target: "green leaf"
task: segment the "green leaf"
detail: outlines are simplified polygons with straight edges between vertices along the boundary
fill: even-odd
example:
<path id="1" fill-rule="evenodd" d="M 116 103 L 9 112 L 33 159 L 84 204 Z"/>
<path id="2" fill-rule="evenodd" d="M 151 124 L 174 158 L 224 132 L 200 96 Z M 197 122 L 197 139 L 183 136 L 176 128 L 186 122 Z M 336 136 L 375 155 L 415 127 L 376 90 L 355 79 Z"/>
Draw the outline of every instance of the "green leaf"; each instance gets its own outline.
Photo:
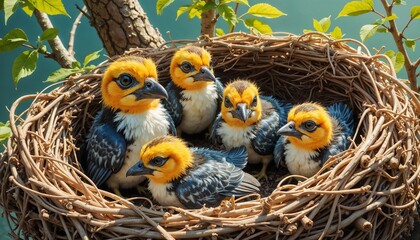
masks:
<path id="1" fill-rule="evenodd" d="M 383 54 L 387 55 L 390 58 L 396 72 L 398 72 L 403 68 L 404 64 L 404 57 L 402 53 L 400 52 L 395 53 L 393 50 L 389 50 Z"/>
<path id="2" fill-rule="evenodd" d="M 217 5 L 213 2 L 206 2 L 201 8 L 200 6 L 200 10 L 203 12 L 206 12 L 210 10 L 213 10 L 217 8 Z"/>
<path id="3" fill-rule="evenodd" d="M 332 32 L 330 32 L 331 37 L 335 39 L 342 39 L 343 35 L 341 29 L 341 27 L 340 29 L 337 25 Z"/>
<path id="4" fill-rule="evenodd" d="M 284 15 L 287 15 L 275 7 L 269 4 L 265 3 L 259 3 L 252 6 L 248 9 L 247 14 L 250 14 L 254 16 L 268 18 L 277 18 Z"/>
<path id="5" fill-rule="evenodd" d="M 12 134 L 11 127 L 10 129 L 10 124 L 9 122 L 3 123 L 0 122 L 0 143 L 9 138 Z"/>
<path id="6" fill-rule="evenodd" d="M 305 29 L 304 28 L 303 33 L 306 33 L 313 32 L 313 30 Z"/>
<path id="7" fill-rule="evenodd" d="M 4 0 L 4 8 L 5 16 L 4 14 L 5 20 L 5 24 L 7 24 L 7 22 L 10 17 L 16 10 L 18 4 L 18 0 Z"/>
<path id="8" fill-rule="evenodd" d="M 35 7 L 33 5 L 30 1 L 20 1 L 19 4 L 24 12 L 29 16 L 31 17 L 32 16 L 35 9 Z"/>
<path id="9" fill-rule="evenodd" d="M 365 2 L 356 1 L 352 1 L 352 2 L 347 3 L 343 8 L 339 14 L 337 18 L 344 16 L 356 16 L 360 15 L 365 14 L 372 11 L 373 9 L 371 5 L 369 3 Z"/>
<path id="10" fill-rule="evenodd" d="M 262 21 L 256 18 L 247 18 L 249 19 L 245 19 L 244 22 L 245 26 L 249 28 L 253 28 L 259 32 L 263 34 L 272 34 L 272 30 L 270 26 Z"/>
<path id="11" fill-rule="evenodd" d="M 374 6 L 374 0 L 362 0 L 362 2 L 364 2 L 368 4 L 373 8 Z"/>
<path id="12" fill-rule="evenodd" d="M 406 1 L 402 0 L 396 0 L 395 3 L 397 5 L 406 5 Z"/>
<path id="13" fill-rule="evenodd" d="M 67 77 L 76 72 L 77 72 L 77 68 L 76 70 L 74 69 L 65 68 L 61 68 L 57 70 L 50 74 L 45 82 L 56 82 Z"/>
<path id="14" fill-rule="evenodd" d="M 415 51 L 416 41 L 413 39 L 408 39 L 404 41 L 405 45 L 413 51 Z"/>
<path id="15" fill-rule="evenodd" d="M 180 17 L 178 16 L 180 16 L 186 12 L 190 10 L 191 6 L 187 5 L 183 5 L 185 6 L 180 6 L 177 11 L 176 20 Z"/>
<path id="16" fill-rule="evenodd" d="M 388 31 L 389 30 L 383 27 L 378 27 L 377 32 L 380 33 L 387 33 Z"/>
<path id="17" fill-rule="evenodd" d="M 233 26 L 237 24 L 238 22 L 238 20 L 234 11 L 233 8 L 227 5 L 219 5 L 218 8 L 219 13 L 225 21 L 229 24 Z"/>
<path id="18" fill-rule="evenodd" d="M 81 67 L 81 65 L 79 61 L 75 61 L 71 63 L 72 69 L 80 69 Z"/>
<path id="19" fill-rule="evenodd" d="M 69 16 L 70 17 L 69 15 L 65 9 L 63 4 L 61 0 L 32 0 L 32 5 L 33 3 L 34 7 L 40 11 L 50 15 L 56 15 L 60 14 Z"/>
<path id="20" fill-rule="evenodd" d="M 379 26 L 380 25 L 376 25 L 369 24 L 362 26 L 362 28 L 360 30 L 360 35 L 361 39 L 363 42 L 374 35 L 376 33 Z"/>
<path id="21" fill-rule="evenodd" d="M 50 28 L 48 29 L 47 29 L 42 33 L 40 37 L 40 41 L 47 40 L 51 40 L 53 39 L 58 35 L 59 29 L 55 28 Z"/>
<path id="22" fill-rule="evenodd" d="M 216 28 L 216 36 L 221 36 L 225 35 L 225 31 L 224 33 L 223 29 L 219 28 Z"/>
<path id="23" fill-rule="evenodd" d="M 10 31 L 1 39 L 0 40 L 0 52 L 3 52 L 10 51 L 20 46 L 24 43 L 28 41 L 28 39 L 25 33 L 22 29 L 16 28 Z"/>
<path id="24" fill-rule="evenodd" d="M 170 4 L 174 2 L 174 0 L 157 0 L 156 7 L 156 11 L 158 15 L 161 15 L 163 11 L 163 9 L 170 5 Z"/>
<path id="25" fill-rule="evenodd" d="M 404 56 L 401 52 L 397 52 L 395 56 L 395 60 L 393 60 L 394 67 L 397 74 L 403 67 L 404 65 Z"/>
<path id="26" fill-rule="evenodd" d="M 249 4 L 248 0 L 233 0 L 230 2 L 235 2 L 236 3 L 245 5 L 249 6 Z"/>
<path id="27" fill-rule="evenodd" d="M 88 63 L 89 64 L 92 61 L 100 57 L 100 54 L 99 54 L 102 50 L 103 49 L 96 51 L 86 56 L 83 63 L 83 66 L 86 67 Z"/>
<path id="28" fill-rule="evenodd" d="M 0 10 L 3 10 L 4 8 L 4 0 L 0 0 Z"/>
<path id="29" fill-rule="evenodd" d="M 416 19 L 420 18 L 420 6 L 413 6 L 410 10 L 410 15 L 412 19 Z"/>
<path id="30" fill-rule="evenodd" d="M 330 16 L 326 18 L 324 18 L 319 21 L 315 19 L 313 19 L 313 25 L 316 31 L 324 33 L 328 31 L 329 28 L 331 23 L 330 18 Z"/>
<path id="31" fill-rule="evenodd" d="M 190 19 L 194 19 L 192 18 L 197 17 L 198 19 L 202 19 L 201 18 L 202 11 L 197 8 L 198 7 L 192 6 L 189 10 L 188 18 L 189 17 Z"/>
<path id="32" fill-rule="evenodd" d="M 394 13 L 390 16 L 388 16 L 382 19 L 382 23 L 384 23 L 388 21 L 394 20 L 398 18 L 396 14 Z"/>
<path id="33" fill-rule="evenodd" d="M 12 75 L 15 87 L 17 87 L 17 85 L 20 79 L 26 77 L 30 75 L 35 71 L 38 58 L 38 54 L 37 50 L 30 50 L 22 52 L 15 60 L 14 60 L 12 68 Z"/>

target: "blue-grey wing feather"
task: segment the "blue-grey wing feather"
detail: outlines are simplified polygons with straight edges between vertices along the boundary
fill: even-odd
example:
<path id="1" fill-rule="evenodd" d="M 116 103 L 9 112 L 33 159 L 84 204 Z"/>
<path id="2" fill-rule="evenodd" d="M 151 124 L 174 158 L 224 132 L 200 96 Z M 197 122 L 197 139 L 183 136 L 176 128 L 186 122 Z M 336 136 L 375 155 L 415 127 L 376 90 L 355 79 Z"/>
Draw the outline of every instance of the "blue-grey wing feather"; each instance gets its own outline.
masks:
<path id="1" fill-rule="evenodd" d="M 221 113 L 219 113 L 216 117 L 213 123 L 212 127 L 210 131 L 210 139 L 211 143 L 217 146 L 222 144 L 222 142 L 221 138 L 217 133 L 217 129 L 219 129 L 223 120 L 222 121 Z"/>
<path id="2" fill-rule="evenodd" d="M 182 115 L 183 109 L 182 105 L 180 102 L 180 90 L 173 82 L 169 82 L 167 86 L 166 85 L 166 90 L 168 94 L 168 98 L 161 101 L 171 117 L 175 126 L 177 126 L 181 123 L 182 119 Z"/>
<path id="3" fill-rule="evenodd" d="M 261 155 L 265 155 L 272 154 L 274 150 L 275 145 L 278 139 L 277 131 L 282 125 L 286 124 L 287 114 L 291 107 L 291 104 L 286 104 L 282 103 L 275 99 L 271 97 L 265 96 L 260 96 L 262 101 L 266 101 L 267 102 L 262 104 L 267 108 L 262 110 L 265 114 L 265 116 L 263 112 L 263 118 L 257 124 L 255 133 L 255 137 L 252 141 L 252 147 L 257 153 Z"/>
<path id="4" fill-rule="evenodd" d="M 87 152 L 83 155 L 86 157 L 84 166 L 87 166 L 86 172 L 88 177 L 97 185 L 100 186 L 107 181 L 111 174 L 119 171 L 124 163 L 126 148 L 126 142 L 122 134 L 118 133 L 110 124 L 104 123 L 96 124 L 94 123 L 88 136 L 84 150 Z"/>

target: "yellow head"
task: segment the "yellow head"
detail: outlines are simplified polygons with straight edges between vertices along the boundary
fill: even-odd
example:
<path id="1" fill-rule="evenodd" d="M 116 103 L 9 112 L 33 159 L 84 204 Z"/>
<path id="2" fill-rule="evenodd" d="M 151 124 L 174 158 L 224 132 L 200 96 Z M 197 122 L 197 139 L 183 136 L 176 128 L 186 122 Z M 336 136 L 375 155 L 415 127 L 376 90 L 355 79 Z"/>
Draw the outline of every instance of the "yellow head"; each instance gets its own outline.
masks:
<path id="1" fill-rule="evenodd" d="M 259 97 L 258 89 L 255 84 L 251 82 L 246 80 L 241 80 L 239 79 L 232 82 L 226 86 L 223 95 L 223 100 L 222 104 L 221 109 L 222 118 L 231 126 L 242 127 L 248 126 L 257 122 L 261 119 L 262 113 L 262 108 L 261 101 Z"/>
<path id="2" fill-rule="evenodd" d="M 325 108 L 319 104 L 315 103 L 303 103 L 295 106 L 291 109 L 288 115 L 288 123 L 278 130 L 278 134 L 285 135 L 292 144 L 300 148 L 307 150 L 314 150 L 325 147 L 330 144 L 333 138 L 333 129 L 332 120 Z"/>
<path id="3" fill-rule="evenodd" d="M 144 175 L 152 181 L 158 183 L 168 183 L 172 181 L 185 173 L 188 168 L 192 166 L 193 162 L 192 154 L 185 142 L 179 138 L 169 135 L 156 138 L 143 145 L 140 155 L 140 161 L 128 170 L 127 176 Z"/>
<path id="4" fill-rule="evenodd" d="M 112 109 L 128 113 L 140 113 L 158 106 L 160 99 L 167 98 L 167 92 L 157 81 L 157 71 L 154 62 L 150 59 L 133 56 L 129 56 L 127 57 L 122 57 L 111 63 L 104 73 L 101 84 L 102 97 L 104 105 Z"/>
<path id="5" fill-rule="evenodd" d="M 207 86 L 216 80 L 216 79 L 210 66 L 211 57 L 210 53 L 203 48 L 198 47 L 194 46 L 187 46 L 182 48 L 175 53 L 171 61 L 170 69 L 170 73 L 172 80 L 175 84 L 183 89 L 192 90 L 198 90 L 203 88 Z"/>

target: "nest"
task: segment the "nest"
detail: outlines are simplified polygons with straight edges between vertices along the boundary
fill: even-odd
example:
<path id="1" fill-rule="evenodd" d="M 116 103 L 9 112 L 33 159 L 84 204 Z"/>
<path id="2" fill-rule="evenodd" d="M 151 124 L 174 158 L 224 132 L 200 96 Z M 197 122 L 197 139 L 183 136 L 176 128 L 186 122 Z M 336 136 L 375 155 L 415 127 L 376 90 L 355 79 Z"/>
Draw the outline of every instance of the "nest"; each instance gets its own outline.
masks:
<path id="1" fill-rule="evenodd" d="M 259 36 L 236 33 L 221 37 L 196 41 L 178 41 L 166 43 L 161 49 L 136 49 L 129 53 L 153 58 L 158 64 L 160 81 L 164 84 L 169 81 L 168 70 L 171 56 L 179 47 L 188 43 L 206 47 L 212 54 L 216 75 L 224 82 L 240 77 L 246 77 L 256 82 L 263 94 L 294 102 L 309 100 L 325 103 L 347 101 L 360 120 L 349 149 L 329 159 L 324 167 L 316 176 L 294 182 L 284 178 L 268 195 L 251 199 L 232 199 L 223 201 L 219 207 L 190 210 L 172 207 L 163 208 L 145 197 L 125 199 L 95 187 L 81 170 L 77 160 L 77 142 L 85 136 L 100 105 L 100 81 L 106 62 L 90 73 L 69 79 L 54 88 L 51 92 L 24 96 L 18 99 L 10 109 L 10 119 L 13 133 L 1 162 L 0 173 L 2 185 L 0 201 L 16 237 L 24 235 L 37 239 L 169 238 L 302 239 L 334 238 L 357 239 L 394 239 L 412 230 L 417 212 L 417 201 L 420 196 L 419 120 L 420 104 L 416 94 L 397 78 L 388 58 L 380 54 L 371 55 L 364 45 L 352 39 L 334 40 L 320 33 L 311 33 L 299 36 L 279 33 L 274 36 Z M 20 114 L 16 114 L 17 106 L 32 100 L 32 105 Z"/>

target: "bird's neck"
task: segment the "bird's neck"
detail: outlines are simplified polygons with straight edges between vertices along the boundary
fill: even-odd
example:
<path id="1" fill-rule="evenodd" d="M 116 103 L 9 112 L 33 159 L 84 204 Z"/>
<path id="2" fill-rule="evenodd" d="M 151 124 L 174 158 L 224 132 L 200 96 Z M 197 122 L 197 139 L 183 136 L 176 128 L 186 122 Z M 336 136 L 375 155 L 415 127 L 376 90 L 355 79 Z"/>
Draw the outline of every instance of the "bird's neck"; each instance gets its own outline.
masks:
<path id="1" fill-rule="evenodd" d="M 118 110 L 121 112 L 129 114 L 135 114 L 144 113 L 150 110 L 155 109 L 160 106 L 160 100 L 158 99 L 143 99 L 138 102 L 138 104 L 132 105 L 124 105 L 120 106 Z M 110 107 L 111 109 L 113 108 L 111 107 Z"/>

